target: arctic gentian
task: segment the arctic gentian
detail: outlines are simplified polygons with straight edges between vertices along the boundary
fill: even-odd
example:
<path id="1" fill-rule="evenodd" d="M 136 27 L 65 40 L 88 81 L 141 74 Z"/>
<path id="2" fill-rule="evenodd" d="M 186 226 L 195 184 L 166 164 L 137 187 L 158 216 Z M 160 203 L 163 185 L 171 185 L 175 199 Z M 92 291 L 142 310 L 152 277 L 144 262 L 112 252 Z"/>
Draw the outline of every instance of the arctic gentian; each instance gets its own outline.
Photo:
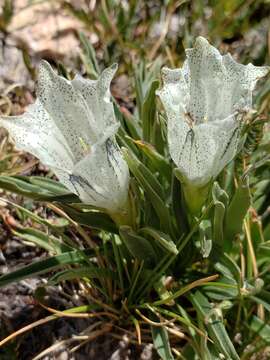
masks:
<path id="1" fill-rule="evenodd" d="M 28 107 L 27 111 L 22 116 L 1 117 L 0 124 L 7 129 L 17 148 L 31 153 L 52 169 L 62 183 L 72 192 L 78 195 L 81 200 L 96 207 L 103 208 L 112 214 L 124 211 L 127 203 L 129 180 L 129 172 L 128 167 L 122 156 L 114 136 L 117 131 L 119 124 L 115 117 L 110 91 L 110 83 L 117 69 L 117 64 L 105 69 L 97 80 L 87 80 L 77 75 L 73 80 L 69 81 L 55 73 L 47 62 L 42 61 L 39 70 L 37 96 L 36 102 Z"/>
<path id="2" fill-rule="evenodd" d="M 222 56 L 217 49 L 210 45 L 204 37 L 197 37 L 194 48 L 186 49 L 187 58 L 182 68 L 172 70 L 164 67 L 162 76 L 163 86 L 157 93 L 162 101 L 168 120 L 168 142 L 170 155 L 177 167 L 177 173 L 187 191 L 193 193 L 193 198 L 204 193 L 207 186 L 236 155 L 239 140 L 241 121 L 246 113 L 252 106 L 252 94 L 257 80 L 266 75 L 269 70 L 269 67 L 256 67 L 251 64 L 242 65 L 234 61 L 230 54 Z"/>

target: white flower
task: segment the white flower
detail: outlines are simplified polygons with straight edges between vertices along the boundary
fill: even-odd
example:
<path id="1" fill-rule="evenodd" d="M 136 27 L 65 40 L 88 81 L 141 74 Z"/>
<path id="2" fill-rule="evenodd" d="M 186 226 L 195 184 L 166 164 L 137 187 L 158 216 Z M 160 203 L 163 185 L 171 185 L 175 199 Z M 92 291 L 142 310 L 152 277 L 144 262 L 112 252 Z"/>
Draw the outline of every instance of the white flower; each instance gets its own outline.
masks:
<path id="1" fill-rule="evenodd" d="M 71 82 L 56 74 L 47 62 L 43 61 L 40 66 L 38 82 L 37 99 L 35 103 L 30 106 L 22 116 L 1 117 L 0 124 L 7 129 L 15 143 L 17 148 L 30 152 L 52 169 L 62 183 L 72 192 L 78 195 L 83 202 L 114 212 L 120 211 L 126 205 L 129 182 L 129 172 L 128 167 L 122 156 L 114 137 L 120 124 L 115 120 L 113 105 L 110 99 L 110 83 L 117 69 L 117 64 L 104 70 L 98 80 L 86 80 L 77 75 Z"/>
<path id="2" fill-rule="evenodd" d="M 171 70 L 167 68 L 163 69 L 163 88 L 157 92 L 164 106 L 168 120 L 168 140 L 170 154 L 179 171 L 184 182 L 197 187 L 202 187 L 217 176 L 224 167 L 232 160 L 236 153 L 238 144 L 240 123 L 244 113 L 252 107 L 252 92 L 258 79 L 266 75 L 269 69 L 268 67 L 256 67 L 251 64 L 243 65 L 236 63 L 230 54 L 222 55 L 202 37 L 197 37 L 194 48 L 186 49 L 187 59 L 181 69 Z"/>

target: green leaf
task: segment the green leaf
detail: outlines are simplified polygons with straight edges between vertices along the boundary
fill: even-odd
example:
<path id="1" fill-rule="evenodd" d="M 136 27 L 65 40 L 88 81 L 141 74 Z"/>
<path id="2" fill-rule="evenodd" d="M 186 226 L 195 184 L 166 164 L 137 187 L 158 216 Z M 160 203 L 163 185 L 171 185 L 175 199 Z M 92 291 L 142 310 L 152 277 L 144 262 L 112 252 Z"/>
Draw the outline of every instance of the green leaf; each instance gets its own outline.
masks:
<path id="1" fill-rule="evenodd" d="M 95 51 L 90 41 L 88 40 L 83 32 L 79 32 L 79 37 L 83 50 L 82 58 L 86 71 L 88 75 L 94 77 L 96 80 L 100 72 L 99 66 L 96 57 Z"/>
<path id="2" fill-rule="evenodd" d="M 184 233 L 188 233 L 189 224 L 188 223 L 187 212 L 185 211 L 184 200 L 183 192 L 182 190 L 180 181 L 177 178 L 173 172 L 172 181 L 172 186 L 171 184 L 172 192 L 172 208 L 175 220 L 175 224 L 178 232 L 178 238 L 180 238 Z"/>
<path id="3" fill-rule="evenodd" d="M 0 187 L 7 190 L 29 197 L 35 200 L 53 202 L 60 202 L 59 206 L 75 221 L 82 225 L 89 226 L 93 228 L 100 229 L 112 232 L 117 234 L 117 227 L 108 215 L 97 210 L 80 211 L 65 203 L 81 203 L 78 197 L 74 194 L 68 193 L 64 186 L 58 182 L 50 179 L 38 177 L 14 177 L 0 176 Z"/>
<path id="4" fill-rule="evenodd" d="M 190 298 L 200 318 L 207 328 L 208 331 L 211 338 L 214 342 L 215 347 L 220 353 L 224 355 L 226 359 L 239 360 L 239 357 L 229 337 L 221 318 L 218 318 L 215 314 L 211 315 L 211 312 L 213 309 L 211 305 L 207 299 L 200 291 L 196 291 L 195 294 L 191 294 Z"/>
<path id="5" fill-rule="evenodd" d="M 223 203 L 226 208 L 228 206 L 229 198 L 229 197 L 225 190 L 224 190 L 219 186 L 218 182 L 215 181 L 213 184 L 212 193 L 212 195 L 214 202 L 218 202 L 219 201 Z"/>
<path id="6" fill-rule="evenodd" d="M 208 220 L 202 220 L 199 226 L 199 236 L 201 247 L 200 251 L 203 257 L 203 258 L 207 258 L 209 256 L 212 249 L 212 231 L 211 222 Z"/>
<path id="7" fill-rule="evenodd" d="M 186 309 L 179 304 L 176 304 L 176 307 L 178 311 L 181 315 L 186 321 L 188 323 L 192 323 L 191 319 L 191 315 L 189 313 L 188 315 L 187 309 Z M 193 326 L 187 326 L 187 331 L 188 329 L 190 336 L 194 339 L 192 340 L 196 341 L 196 332 Z"/>
<path id="8" fill-rule="evenodd" d="M 152 337 L 154 346 L 162 360 L 173 360 L 174 358 L 172 354 L 170 346 L 168 333 L 165 327 L 161 327 L 151 326 Z"/>
<path id="9" fill-rule="evenodd" d="M 161 185 L 157 179 L 142 162 L 132 153 L 127 149 L 122 149 L 124 156 L 134 175 L 137 179 L 143 188 L 145 186 L 146 188 L 151 187 L 151 189 L 161 196 L 162 199 L 166 198 L 165 197 L 164 191 Z"/>
<path id="10" fill-rule="evenodd" d="M 259 245 L 256 250 L 256 255 L 258 262 L 259 265 L 261 265 L 266 262 L 269 262 L 270 256 L 270 240 Z"/>
<path id="11" fill-rule="evenodd" d="M 19 215 L 23 214 L 26 219 L 32 219 L 36 223 L 44 225 L 48 228 L 49 232 L 56 233 L 58 238 L 44 233 L 44 237 L 36 233 L 29 239 L 24 239 L 26 240 L 35 242 L 36 240 L 38 245 L 48 250 L 48 251 L 52 251 L 52 244 L 54 247 L 54 253 L 61 253 L 67 250 L 68 251 L 72 250 L 73 248 L 77 249 L 77 245 L 74 245 L 74 240 L 70 237 L 64 233 L 64 228 L 69 225 L 70 222 L 66 219 L 59 217 L 55 218 L 54 216 L 53 220 L 48 220 L 39 216 L 33 212 L 15 203 L 10 201 L 5 198 L 1 200 L 11 205 L 18 210 Z M 26 228 L 22 230 L 22 228 L 17 226 L 16 229 L 12 228 L 12 232 L 23 238 L 24 232 L 23 232 Z M 30 228 L 26 230 L 30 232 Z"/>
<path id="12" fill-rule="evenodd" d="M 134 140 L 139 140 L 141 137 L 141 128 L 140 128 L 137 120 L 134 116 L 130 114 L 130 117 L 125 115 L 124 114 L 120 109 L 119 106 L 115 100 L 114 99 L 113 103 L 115 115 L 117 119 L 120 123 L 121 124 L 120 133 L 122 129 L 122 137 L 124 133 L 126 135 L 124 136 L 129 136 L 131 137 L 130 141 L 132 142 L 134 138 Z"/>
<path id="13" fill-rule="evenodd" d="M 43 178 L 43 182 L 40 178 L 35 179 L 35 177 L 11 176 L 0 176 L 0 188 L 31 198 L 35 200 L 44 201 L 49 201 L 51 202 L 56 201 L 73 203 L 80 202 L 79 198 L 74 194 L 71 193 L 64 187 L 60 183 L 47 178 Z"/>
<path id="14" fill-rule="evenodd" d="M 69 205 L 65 204 L 60 204 L 59 206 L 75 221 L 80 224 L 86 226 L 97 229 L 99 229 L 114 233 L 119 233 L 115 224 L 107 214 L 97 211 L 92 210 L 88 211 L 81 211 Z"/>
<path id="15" fill-rule="evenodd" d="M 144 190 L 146 195 L 149 199 L 155 211 L 159 218 L 162 227 L 166 232 L 171 233 L 171 223 L 169 211 L 167 207 L 164 203 L 165 197 L 163 193 L 163 189 L 157 180 L 152 173 L 148 170 L 146 166 L 139 161 L 128 149 L 122 149 L 123 151 L 124 157 L 128 164 L 130 169 L 137 180 L 141 186 Z"/>
<path id="16" fill-rule="evenodd" d="M 140 155 L 139 151 L 131 137 L 129 136 L 128 135 L 123 128 L 124 127 L 120 127 L 118 133 L 116 134 L 116 138 L 118 143 L 120 147 L 128 148 L 133 153 L 137 156 L 139 157 Z"/>
<path id="17" fill-rule="evenodd" d="M 28 177 L 20 177 L 23 179 L 27 180 L 32 184 L 36 185 L 43 189 L 45 189 L 54 194 L 55 195 L 65 195 L 68 193 L 70 193 L 68 189 L 62 184 L 58 181 L 45 177 L 35 176 L 32 176 Z"/>
<path id="18" fill-rule="evenodd" d="M 223 225 L 225 214 L 225 207 L 223 203 L 219 201 L 216 201 L 214 204 L 214 211 L 213 230 L 213 240 L 218 244 L 221 246 L 223 246 L 224 241 Z"/>
<path id="19" fill-rule="evenodd" d="M 144 235 L 148 235 L 157 242 L 157 244 L 167 251 L 175 255 L 179 254 L 177 248 L 175 244 L 169 236 L 169 235 L 162 232 L 149 227 L 144 227 L 139 230 L 139 233 L 146 234 Z"/>
<path id="20" fill-rule="evenodd" d="M 0 287 L 5 286 L 13 282 L 16 282 L 28 278 L 32 277 L 61 268 L 63 266 L 69 264 L 75 264 L 88 262 L 89 256 L 92 255 L 92 251 L 88 249 L 89 250 L 77 250 L 69 252 L 64 253 L 60 255 L 53 256 L 43 260 L 37 261 L 12 272 L 5 274 L 0 277 Z"/>
<path id="21" fill-rule="evenodd" d="M 134 66 L 134 76 L 135 84 L 134 84 L 136 95 L 136 103 L 138 110 L 140 118 L 142 118 L 143 109 L 143 105 L 146 100 L 147 95 L 151 91 L 149 90 L 153 84 L 154 79 L 156 79 L 159 74 L 162 63 L 162 58 L 158 58 L 152 62 L 151 67 L 143 60 L 138 63 L 138 64 Z"/>
<path id="22" fill-rule="evenodd" d="M 48 220 L 39 216 L 35 213 L 21 206 L 14 202 L 10 201 L 5 198 L 1 198 L 1 201 L 5 202 L 11 205 L 19 211 L 17 212 L 24 214 L 25 217 L 34 220 L 36 223 L 45 225 L 46 226 L 55 231 L 60 232 L 62 233 L 61 229 L 69 224 L 69 221 L 66 219 L 58 217 L 59 218 L 53 218 L 53 220 Z"/>
<path id="23" fill-rule="evenodd" d="M 270 312 L 270 292 L 269 292 L 265 290 L 262 290 L 258 293 L 257 292 L 255 296 L 252 295 L 248 297 L 257 303 L 261 305 L 269 312 Z M 255 290 L 256 293 L 256 289 L 254 289 Z M 252 292 L 253 294 L 254 292 L 254 291 Z"/>
<path id="24" fill-rule="evenodd" d="M 119 230 L 119 232 L 124 243 L 130 252 L 133 257 L 139 259 L 140 261 L 144 261 L 144 263 L 148 266 L 149 266 L 153 265 L 156 261 L 156 254 L 149 240 L 146 239 L 138 235 L 128 226 L 121 226 Z"/>
<path id="25" fill-rule="evenodd" d="M 16 228 L 16 230 L 13 229 L 12 232 L 20 238 L 21 238 L 34 244 L 50 252 L 54 253 L 59 254 L 73 250 L 74 249 L 70 246 L 60 241 L 61 240 L 52 235 L 49 235 L 39 230 L 32 228 Z"/>
<path id="26" fill-rule="evenodd" d="M 64 64 L 59 61 L 57 61 L 57 69 L 58 75 L 59 75 L 67 79 L 67 80 L 71 80 L 72 78 L 72 76 L 70 76 L 69 72 L 65 66 Z"/>
<path id="27" fill-rule="evenodd" d="M 160 114 L 157 115 L 153 127 L 153 138 L 152 143 L 160 154 L 165 154 L 167 151 L 167 142 L 168 144 L 167 137 L 167 122 L 165 118 Z"/>
<path id="28" fill-rule="evenodd" d="M 241 271 L 239 267 L 236 263 L 231 257 L 226 254 L 220 252 L 218 260 L 219 261 L 215 260 L 215 255 L 211 260 L 216 263 L 215 264 L 215 269 L 216 269 L 220 272 L 226 277 L 235 281 L 240 287 L 241 281 Z"/>
<path id="29" fill-rule="evenodd" d="M 134 141 L 134 142 L 148 159 L 149 159 L 149 162 L 153 168 L 163 176 L 167 181 L 169 183 L 171 182 L 172 170 L 172 168 L 170 164 L 167 159 L 158 153 L 154 147 L 150 144 L 144 141 L 143 141 L 137 140 L 139 141 Z"/>
<path id="30" fill-rule="evenodd" d="M 159 86 L 159 81 L 155 80 L 154 80 L 151 85 L 146 95 L 142 108 L 142 114 L 143 140 L 147 141 L 147 142 L 151 143 L 152 135 L 153 123 L 154 125 L 156 110 L 156 97 L 155 93 L 157 89 Z"/>
<path id="31" fill-rule="evenodd" d="M 270 311 L 270 304 L 263 299 L 257 296 L 250 296 L 248 297 L 259 305 L 262 305 L 269 313 Z"/>
<path id="32" fill-rule="evenodd" d="M 213 228 L 213 241 L 217 244 L 222 248 L 223 248 L 224 241 L 224 221 L 226 208 L 228 204 L 229 198 L 227 194 L 224 190 L 220 188 L 219 184 L 216 182 L 214 182 L 212 190 L 212 195 L 214 203 L 214 207 Z"/>
<path id="33" fill-rule="evenodd" d="M 250 328 L 253 332 L 257 333 L 253 335 L 259 335 L 263 340 L 269 344 L 270 342 L 270 326 L 263 321 L 259 318 L 256 316 L 254 314 L 251 320 Z"/>
<path id="34" fill-rule="evenodd" d="M 237 283 L 233 279 L 225 277 L 222 277 L 219 281 L 203 287 L 204 292 L 209 298 L 214 300 L 215 301 L 220 301 L 234 299 L 238 297 L 239 295 L 238 287 Z"/>
<path id="35" fill-rule="evenodd" d="M 174 299 L 170 300 L 171 295 L 172 297 L 172 292 L 168 290 L 167 286 L 166 285 L 166 281 L 167 277 L 165 275 L 160 278 L 153 284 L 154 288 L 156 291 L 161 300 L 164 300 L 166 305 L 167 305 L 171 306 L 175 304 Z M 151 273 L 148 274 L 151 276 Z"/>
<path id="36" fill-rule="evenodd" d="M 88 265 L 88 266 L 79 267 L 79 268 L 70 269 L 59 272 L 52 276 L 49 280 L 49 285 L 55 285 L 62 281 L 77 279 L 86 278 L 90 279 L 93 278 L 115 278 L 115 273 L 109 269 L 99 268 L 96 266 L 92 265 Z"/>
<path id="37" fill-rule="evenodd" d="M 11 191 L 33 198 L 40 196 L 48 196 L 53 195 L 49 192 L 37 186 L 30 184 L 29 183 L 29 179 L 23 179 L 22 177 L 8 176 L 0 176 L 0 187 L 3 189 Z"/>
<path id="38" fill-rule="evenodd" d="M 250 204 L 250 197 L 249 190 L 248 186 L 242 185 L 240 184 L 236 190 L 227 210 L 225 221 L 225 228 L 224 235 L 225 239 L 224 246 L 227 253 L 231 248 L 234 237 L 242 231 L 243 221 L 249 208 Z"/>

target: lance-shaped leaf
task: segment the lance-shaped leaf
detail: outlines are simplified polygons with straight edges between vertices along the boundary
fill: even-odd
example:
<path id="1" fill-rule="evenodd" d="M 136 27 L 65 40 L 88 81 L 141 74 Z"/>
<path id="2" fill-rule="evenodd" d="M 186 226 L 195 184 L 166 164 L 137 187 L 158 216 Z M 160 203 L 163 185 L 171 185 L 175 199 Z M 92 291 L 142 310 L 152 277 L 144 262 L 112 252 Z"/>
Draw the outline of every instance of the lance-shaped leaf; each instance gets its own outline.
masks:
<path id="1" fill-rule="evenodd" d="M 154 249 L 150 241 L 149 241 L 143 237 L 138 235 L 128 226 L 121 226 L 119 231 L 122 239 L 132 256 L 133 256 L 139 260 L 144 262 L 147 266 L 152 266 L 156 261 L 156 254 Z"/>
<path id="2" fill-rule="evenodd" d="M 118 65 L 113 65 L 109 68 L 105 69 L 97 80 L 86 80 L 77 75 L 71 82 L 56 74 L 47 62 L 42 61 L 39 70 L 39 76 L 36 102 L 30 106 L 22 116 L 1 117 L 0 124 L 8 130 L 17 148 L 30 152 L 53 170 L 61 182 L 72 192 L 78 195 L 82 201 L 111 212 L 118 212 L 123 210 L 126 204 L 129 181 L 129 174 L 128 167 L 115 140 L 114 136 L 119 126 L 119 122 L 115 119 L 113 104 L 110 99 L 110 84 Z"/>
<path id="3" fill-rule="evenodd" d="M 170 70 L 164 67 L 162 77 L 164 86 L 157 92 L 164 106 L 168 120 L 168 140 L 170 154 L 180 173 L 183 181 L 197 187 L 202 187 L 216 177 L 220 172 L 235 155 L 238 147 L 241 121 L 245 112 L 252 107 L 252 93 L 258 79 L 266 75 L 269 70 L 269 67 L 257 67 L 250 64 L 245 66 L 235 62 L 230 54 L 222 55 L 202 37 L 197 37 L 194 48 L 186 50 L 187 59 L 181 69 Z"/>

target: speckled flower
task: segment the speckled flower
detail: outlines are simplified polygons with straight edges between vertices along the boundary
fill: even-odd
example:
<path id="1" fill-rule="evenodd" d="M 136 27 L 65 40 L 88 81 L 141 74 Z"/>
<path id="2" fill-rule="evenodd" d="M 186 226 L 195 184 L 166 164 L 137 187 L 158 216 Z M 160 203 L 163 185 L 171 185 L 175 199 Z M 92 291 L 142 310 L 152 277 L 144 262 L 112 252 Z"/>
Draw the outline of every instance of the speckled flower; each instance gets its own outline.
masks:
<path id="1" fill-rule="evenodd" d="M 127 165 L 115 140 L 114 136 L 117 131 L 119 124 L 115 119 L 113 105 L 110 99 L 110 84 L 117 68 L 117 64 L 105 69 L 97 80 L 86 80 L 77 75 L 71 82 L 56 74 L 47 62 L 43 61 L 40 66 L 39 71 L 37 94 L 37 99 L 22 116 L 1 117 L 0 124 L 7 129 L 17 148 L 30 152 L 52 169 L 62 183 L 72 192 L 78 195 L 83 202 L 114 212 L 120 211 L 126 205 L 129 182 L 129 173 Z"/>
<path id="2" fill-rule="evenodd" d="M 168 120 L 168 140 L 170 154 L 179 171 L 181 180 L 185 183 L 197 187 L 202 187 L 215 178 L 226 165 L 232 160 L 236 153 L 239 140 L 239 129 L 244 113 L 252 107 L 252 93 L 258 79 L 266 75 L 269 69 L 268 67 L 256 67 L 251 64 L 243 65 L 236 63 L 230 54 L 222 55 L 202 37 L 197 37 L 194 48 L 186 49 L 187 58 L 182 68 L 173 70 L 167 68 L 163 69 L 163 88 L 157 92 L 164 106 Z"/>

